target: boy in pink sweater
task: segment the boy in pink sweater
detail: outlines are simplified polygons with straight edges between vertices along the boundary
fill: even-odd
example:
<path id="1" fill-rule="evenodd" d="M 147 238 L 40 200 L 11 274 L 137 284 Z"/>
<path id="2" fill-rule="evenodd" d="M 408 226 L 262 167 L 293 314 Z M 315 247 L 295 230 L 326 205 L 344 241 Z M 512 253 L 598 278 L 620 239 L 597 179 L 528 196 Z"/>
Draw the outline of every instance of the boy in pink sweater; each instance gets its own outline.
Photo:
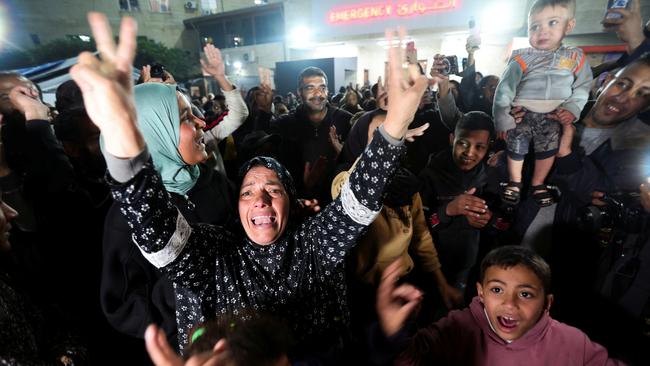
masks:
<path id="1" fill-rule="evenodd" d="M 549 293 L 551 273 L 548 264 L 540 257 L 527 248 L 516 246 L 506 246 L 491 251 L 482 262 L 479 282 L 476 284 L 478 293 L 468 308 L 450 312 L 448 316 L 408 337 L 404 324 L 411 312 L 417 307 L 422 295 L 419 290 L 409 285 L 396 286 L 400 267 L 391 265 L 385 270 L 378 292 L 377 305 L 383 337 L 374 337 L 373 348 L 398 355 L 396 365 L 528 365 L 621 365 L 621 362 L 608 358 L 607 349 L 593 342 L 580 330 L 552 319 L 548 314 L 554 296 Z"/>

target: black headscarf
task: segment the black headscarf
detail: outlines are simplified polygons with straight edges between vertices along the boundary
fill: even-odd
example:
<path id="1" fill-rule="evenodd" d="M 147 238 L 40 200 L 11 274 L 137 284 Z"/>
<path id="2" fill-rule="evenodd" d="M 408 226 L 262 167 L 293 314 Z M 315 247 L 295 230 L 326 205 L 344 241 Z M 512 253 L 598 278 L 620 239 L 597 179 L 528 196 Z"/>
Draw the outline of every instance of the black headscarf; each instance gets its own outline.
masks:
<path id="1" fill-rule="evenodd" d="M 288 170 L 274 158 L 263 156 L 258 156 L 249 160 L 243 164 L 239 171 L 238 178 L 238 185 L 240 188 L 244 178 L 250 169 L 257 166 L 262 166 L 274 171 L 276 173 L 289 197 L 291 208 L 294 209 L 297 203 L 297 195 L 294 182 Z"/>

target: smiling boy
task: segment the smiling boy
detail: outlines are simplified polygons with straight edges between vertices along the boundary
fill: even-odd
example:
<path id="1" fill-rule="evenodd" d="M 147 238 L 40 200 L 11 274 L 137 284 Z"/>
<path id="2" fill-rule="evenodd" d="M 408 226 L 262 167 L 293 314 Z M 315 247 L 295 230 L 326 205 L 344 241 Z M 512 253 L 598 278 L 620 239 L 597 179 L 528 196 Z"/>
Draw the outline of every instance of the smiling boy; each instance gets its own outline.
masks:
<path id="1" fill-rule="evenodd" d="M 476 111 L 465 114 L 457 124 L 454 133 L 450 135 L 451 150 L 446 150 L 431 156 L 429 162 L 420 174 L 422 185 L 420 192 L 427 220 L 442 264 L 443 273 L 452 286 L 464 292 L 469 272 L 477 258 L 481 231 L 492 221 L 493 217 L 487 198 L 496 195 L 496 187 L 489 187 L 488 170 L 485 160 L 494 132 L 493 122 L 490 116 L 483 112 Z"/>
<path id="2" fill-rule="evenodd" d="M 618 365 L 623 363 L 608 358 L 607 350 L 598 344 L 593 342 L 580 330 L 552 319 L 548 314 L 554 297 L 549 293 L 551 274 L 548 264 L 539 256 L 527 248 L 519 246 L 506 246 L 490 251 L 481 263 L 480 276 L 477 286 L 478 294 L 467 309 L 450 312 L 448 316 L 418 331 L 411 337 L 407 338 L 404 324 L 411 311 L 419 304 L 421 292 L 408 284 L 395 288 L 395 282 L 400 275 L 398 267 L 390 265 L 384 273 L 378 294 L 377 305 L 383 333 L 389 338 L 375 340 L 384 343 L 372 344 L 378 349 L 401 352 L 395 365 L 528 365 Z"/>

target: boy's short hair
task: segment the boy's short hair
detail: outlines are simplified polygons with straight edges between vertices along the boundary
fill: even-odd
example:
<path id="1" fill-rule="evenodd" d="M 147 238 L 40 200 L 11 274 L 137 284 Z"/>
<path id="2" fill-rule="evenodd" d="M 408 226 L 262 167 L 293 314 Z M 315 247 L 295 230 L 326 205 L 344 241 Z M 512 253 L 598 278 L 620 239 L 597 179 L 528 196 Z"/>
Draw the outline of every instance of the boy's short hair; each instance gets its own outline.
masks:
<path id="1" fill-rule="evenodd" d="M 327 76 L 322 69 L 321 69 L 317 67 L 308 67 L 304 69 L 303 69 L 299 75 L 298 78 L 298 89 L 302 89 L 304 85 L 304 79 L 310 77 L 323 77 L 325 80 L 325 84 L 327 85 L 328 84 L 328 80 Z"/>
<path id="2" fill-rule="evenodd" d="M 559 6 L 565 8 L 569 11 L 569 20 L 575 17 L 576 4 L 574 0 L 536 0 L 531 7 L 529 12 L 529 16 L 537 13 L 541 11 L 547 7 L 552 7 Z"/>
<path id="3" fill-rule="evenodd" d="M 520 265 L 525 267 L 532 271 L 539 279 L 542 283 L 545 295 L 550 294 L 551 280 L 551 271 L 549 266 L 543 258 L 535 253 L 531 249 L 520 246 L 504 246 L 493 250 L 488 253 L 481 263 L 479 280 L 482 284 L 486 272 L 489 267 L 495 266 L 507 269 Z"/>
<path id="4" fill-rule="evenodd" d="M 467 131 L 476 131 L 483 130 L 488 131 L 491 139 L 493 139 L 495 135 L 495 129 L 493 120 L 491 116 L 484 112 L 478 111 L 473 111 L 465 114 L 463 116 L 457 124 L 454 132 L 455 136 L 459 136 L 462 130 Z"/>

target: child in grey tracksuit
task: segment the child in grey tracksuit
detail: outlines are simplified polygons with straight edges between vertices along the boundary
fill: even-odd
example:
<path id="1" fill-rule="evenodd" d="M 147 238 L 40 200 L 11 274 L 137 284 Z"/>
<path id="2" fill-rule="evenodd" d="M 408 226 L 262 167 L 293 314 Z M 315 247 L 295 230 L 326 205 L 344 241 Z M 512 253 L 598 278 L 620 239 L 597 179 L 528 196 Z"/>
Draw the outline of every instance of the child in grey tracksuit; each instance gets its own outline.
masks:
<path id="1" fill-rule="evenodd" d="M 575 0 L 537 0 L 533 5 L 529 14 L 529 40 L 532 47 L 514 51 L 496 91 L 493 110 L 497 134 L 507 141 L 509 182 L 502 193 L 504 201 L 513 204 L 518 204 L 524 156 L 528 153 L 531 142 L 534 148 L 536 161 L 531 186 L 535 200 L 541 206 L 548 206 L 554 202 L 544 183 L 553 163 L 559 146 L 560 124 L 570 124 L 576 120 L 587 101 L 592 78 L 591 70 L 581 49 L 562 46 L 562 40 L 575 26 Z M 511 114 L 512 107 L 521 107 L 526 113 L 519 123 Z"/>

